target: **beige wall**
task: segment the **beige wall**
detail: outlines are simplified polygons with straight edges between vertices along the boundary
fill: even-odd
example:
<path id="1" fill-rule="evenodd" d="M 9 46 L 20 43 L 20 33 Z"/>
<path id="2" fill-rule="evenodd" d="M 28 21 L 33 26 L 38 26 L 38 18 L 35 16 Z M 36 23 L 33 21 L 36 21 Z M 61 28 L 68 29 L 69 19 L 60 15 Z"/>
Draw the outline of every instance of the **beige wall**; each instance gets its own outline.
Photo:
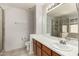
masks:
<path id="1" fill-rule="evenodd" d="M 29 32 L 30 33 L 32 29 L 33 28 L 29 26 L 31 26 L 30 23 L 31 22 L 32 22 L 31 18 L 32 20 L 31 15 L 31 11 L 23 9 L 18 8 L 5 5 L 1 5 L 1 7 L 2 7 L 4 11 L 5 21 L 4 20 L 5 24 L 5 31 L 4 35 L 5 33 L 4 44 L 4 49 L 5 51 L 9 51 L 14 49 L 23 48 L 24 47 L 24 43 L 22 39 L 25 37 L 27 38 L 25 39 L 29 39 L 29 34 L 30 36 Z M 30 30 L 30 29 L 31 29 L 31 30 Z"/>

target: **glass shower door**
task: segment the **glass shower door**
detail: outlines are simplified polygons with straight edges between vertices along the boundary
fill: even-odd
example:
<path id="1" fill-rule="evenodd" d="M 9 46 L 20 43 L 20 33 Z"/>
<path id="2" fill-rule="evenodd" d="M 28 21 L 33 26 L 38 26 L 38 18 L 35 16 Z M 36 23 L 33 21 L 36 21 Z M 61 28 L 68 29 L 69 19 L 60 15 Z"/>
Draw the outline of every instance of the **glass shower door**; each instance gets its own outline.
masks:
<path id="1" fill-rule="evenodd" d="M 0 52 L 2 49 L 2 9 L 0 7 Z"/>

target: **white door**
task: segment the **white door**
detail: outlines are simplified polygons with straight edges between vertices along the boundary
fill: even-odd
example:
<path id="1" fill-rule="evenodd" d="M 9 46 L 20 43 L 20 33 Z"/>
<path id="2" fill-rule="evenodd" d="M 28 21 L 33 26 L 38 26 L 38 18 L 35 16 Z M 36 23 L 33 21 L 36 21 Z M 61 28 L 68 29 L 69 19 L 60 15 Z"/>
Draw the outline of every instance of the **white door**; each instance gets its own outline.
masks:
<path id="1" fill-rule="evenodd" d="M 2 9 L 0 7 L 0 52 L 2 49 Z"/>

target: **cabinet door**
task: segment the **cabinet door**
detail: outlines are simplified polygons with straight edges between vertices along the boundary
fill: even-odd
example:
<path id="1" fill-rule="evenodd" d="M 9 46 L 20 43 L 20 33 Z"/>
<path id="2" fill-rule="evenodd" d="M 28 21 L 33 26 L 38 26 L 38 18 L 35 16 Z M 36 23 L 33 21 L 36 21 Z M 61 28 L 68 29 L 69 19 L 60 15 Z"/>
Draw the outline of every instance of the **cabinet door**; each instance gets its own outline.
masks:
<path id="1" fill-rule="evenodd" d="M 41 56 L 41 47 L 40 49 L 37 45 L 37 56 Z"/>
<path id="2" fill-rule="evenodd" d="M 53 51 L 52 52 L 52 56 L 60 56 L 60 55 Z"/>
<path id="3" fill-rule="evenodd" d="M 36 54 L 36 44 L 33 44 L 33 50 L 35 56 Z"/>
<path id="4" fill-rule="evenodd" d="M 42 50 L 42 56 L 49 56 L 47 53 Z"/>
<path id="5" fill-rule="evenodd" d="M 36 54 L 36 48 L 37 44 L 36 46 L 36 42 L 37 41 L 33 40 L 33 51 L 35 56 Z"/>
<path id="6" fill-rule="evenodd" d="M 42 44 L 41 43 L 37 41 L 37 45 L 40 49 L 42 46 Z"/>
<path id="7" fill-rule="evenodd" d="M 51 50 L 47 47 L 43 45 L 42 46 L 42 50 L 46 52 L 50 57 L 51 55 Z"/>

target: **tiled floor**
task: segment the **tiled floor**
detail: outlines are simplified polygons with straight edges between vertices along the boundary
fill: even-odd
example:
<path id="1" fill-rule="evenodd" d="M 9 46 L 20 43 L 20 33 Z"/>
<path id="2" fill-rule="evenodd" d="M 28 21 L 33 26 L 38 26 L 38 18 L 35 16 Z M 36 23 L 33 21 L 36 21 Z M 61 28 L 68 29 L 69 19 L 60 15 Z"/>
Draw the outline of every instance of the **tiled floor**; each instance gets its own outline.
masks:
<path id="1" fill-rule="evenodd" d="M 27 52 L 25 48 L 20 48 L 22 49 L 18 49 L 11 51 L 6 52 L 2 51 L 0 54 L 0 56 L 33 56 L 33 54 L 29 54 L 28 50 Z"/>

